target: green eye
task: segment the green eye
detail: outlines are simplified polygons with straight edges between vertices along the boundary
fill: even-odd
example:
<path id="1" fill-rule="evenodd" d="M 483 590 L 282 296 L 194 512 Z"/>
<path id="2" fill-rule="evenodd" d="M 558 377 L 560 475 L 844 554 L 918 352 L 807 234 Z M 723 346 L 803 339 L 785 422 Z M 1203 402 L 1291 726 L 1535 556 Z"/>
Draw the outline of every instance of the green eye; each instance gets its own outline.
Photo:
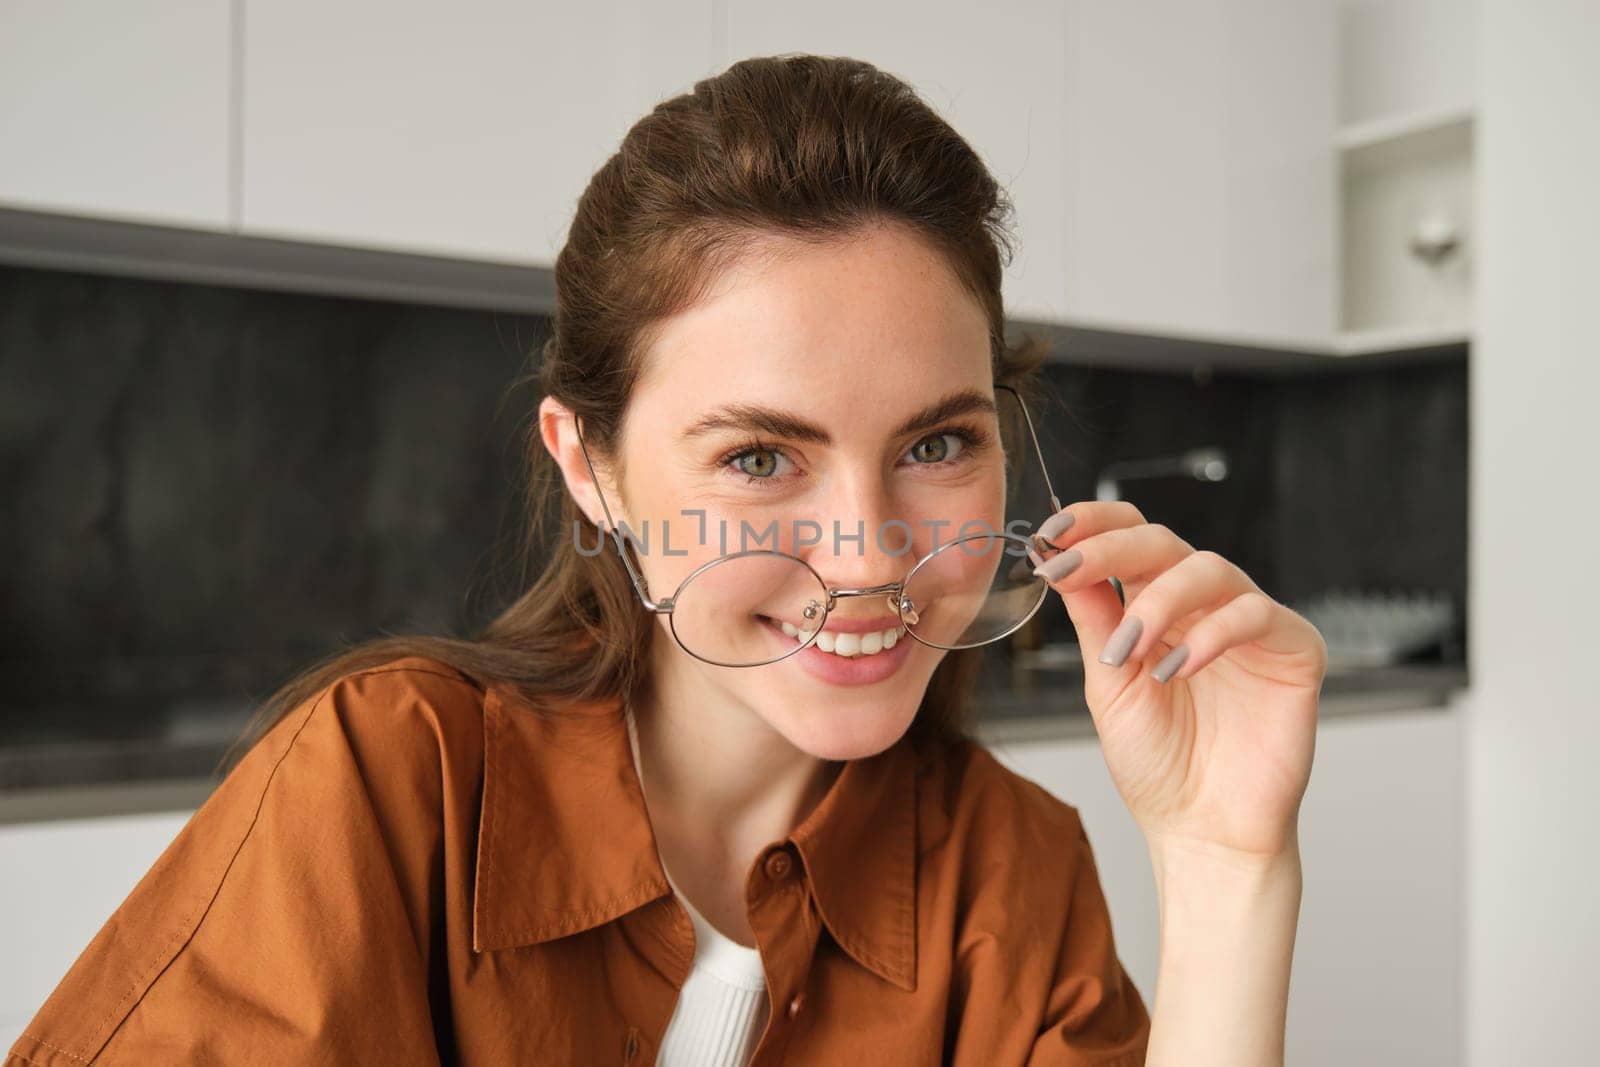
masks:
<path id="1" fill-rule="evenodd" d="M 736 458 L 736 462 L 740 471 L 748 476 L 762 478 L 768 477 L 775 471 L 777 460 L 776 453 L 770 450 L 762 449 L 749 451 Z"/>
<path id="2" fill-rule="evenodd" d="M 951 455 L 951 446 L 948 440 L 955 435 L 947 434 L 937 434 L 923 439 L 913 446 L 911 453 L 912 457 L 919 463 L 936 463 L 945 461 Z"/>

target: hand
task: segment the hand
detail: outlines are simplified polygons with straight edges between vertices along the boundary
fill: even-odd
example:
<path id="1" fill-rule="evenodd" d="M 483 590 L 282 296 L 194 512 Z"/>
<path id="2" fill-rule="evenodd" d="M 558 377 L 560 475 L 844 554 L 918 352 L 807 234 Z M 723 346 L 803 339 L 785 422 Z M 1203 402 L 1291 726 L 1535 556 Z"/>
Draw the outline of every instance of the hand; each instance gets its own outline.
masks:
<path id="1" fill-rule="evenodd" d="M 1085 695 L 1113 781 L 1150 843 L 1200 849 L 1226 859 L 1271 861 L 1295 847 L 1299 805 L 1310 775 L 1319 695 L 1328 659 L 1326 644 L 1310 621 L 1267 596 L 1239 567 L 1212 551 L 1198 551 L 1165 526 L 1149 523 L 1131 502 L 1076 502 L 1040 526 L 1035 537 L 1037 571 L 1061 594 L 1084 655 Z M 1119 623 L 1135 619 L 1143 625 L 1125 659 L 1110 665 L 1099 661 Z M 1151 674 L 1172 650 L 1181 663 L 1164 683 Z M 1125 607 L 1107 579 L 1114 576 L 1124 585 Z M 1070 552 L 1080 554 L 1082 562 L 1062 575 Z"/>

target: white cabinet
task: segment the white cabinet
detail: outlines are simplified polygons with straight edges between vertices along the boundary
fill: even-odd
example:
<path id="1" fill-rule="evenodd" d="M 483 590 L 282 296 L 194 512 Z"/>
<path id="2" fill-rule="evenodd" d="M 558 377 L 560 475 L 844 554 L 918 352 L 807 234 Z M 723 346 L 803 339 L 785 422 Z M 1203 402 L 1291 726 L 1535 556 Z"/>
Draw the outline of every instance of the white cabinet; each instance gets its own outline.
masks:
<path id="1" fill-rule="evenodd" d="M 1014 202 L 1017 249 L 1003 282 L 1010 317 L 1132 332 L 1326 351 L 1337 327 L 1335 0 L 1002 0 L 979 11 L 955 0 L 821 0 L 806 7 L 741 0 L 602 0 L 584 5 L 472 0 L 444 9 L 376 0 L 140 0 L 108 7 L 79 0 L 3 0 L 0 56 L 0 205 L 208 226 L 251 236 L 521 265 L 552 266 L 583 188 L 629 127 L 657 103 L 741 58 L 801 51 L 860 57 L 909 81 L 976 149 Z"/>
<path id="2" fill-rule="evenodd" d="M 729 0 L 726 27 L 728 60 L 792 50 L 860 57 L 909 81 L 971 143 L 1013 198 L 1019 248 L 1004 280 L 1008 316 L 1107 329 L 1320 350 L 1330 344 L 1335 324 L 1335 38 L 1332 0 L 1137 0 L 1005 0 L 976 14 L 969 3 L 898 0 L 867 5 L 836 0 L 798 7 Z"/>
<path id="3" fill-rule="evenodd" d="M 1337 116 L 1335 12 L 1331 0 L 1069 0 L 1066 31 L 1065 301 L 1067 318 L 1075 325 L 1221 341 L 1326 350 L 1336 327 L 1336 196 L 1333 139 Z"/>
<path id="4" fill-rule="evenodd" d="M 1288 1020 L 1288 1063 L 1311 1065 L 1360 1064 L 1424 1067 L 1460 1064 L 1462 967 L 1461 880 L 1465 818 L 1462 779 L 1464 714 L 1458 707 L 1326 719 L 1319 727 L 1313 773 L 1300 817 L 1305 886 L 1295 954 Z"/>
<path id="5" fill-rule="evenodd" d="M 1460 1060 L 1461 916 L 1460 872 L 1462 859 L 1461 713 L 1453 708 L 1327 717 L 1319 724 L 1312 779 L 1299 814 L 1304 886 L 1294 957 L 1287 1025 L 1287 1063 L 1306 1066 L 1455 1064 Z M 1115 790 L 1095 738 L 991 744 L 1002 761 L 1080 809 L 1097 860 L 1112 916 L 1118 952 L 1147 1003 L 1153 1008 L 1159 961 L 1159 911 L 1145 839 Z"/>
<path id="6" fill-rule="evenodd" d="M 1474 109 L 1477 96 L 1477 0 L 1339 0 L 1338 9 L 1340 66 L 1339 91 L 1340 122 L 1349 127 L 1399 116 Z"/>
<path id="7" fill-rule="evenodd" d="M 0 207 L 95 216 L 141 222 L 223 229 L 229 219 L 230 0 L 127 0 L 113 4 L 88 0 L 0 0 Z"/>
<path id="8" fill-rule="evenodd" d="M 500 262 L 553 264 L 587 179 L 616 148 L 627 128 L 660 99 L 687 89 L 711 68 L 711 0 L 604 0 L 588 4 L 531 4 L 515 0 L 471 0 L 448 7 L 364 0 L 330 4 L 306 0 L 249 0 L 244 33 L 242 228 L 243 233 Z"/>
<path id="9" fill-rule="evenodd" d="M 957 0 L 887 0 L 866 4 L 850 0 L 824 0 L 804 5 L 775 5 L 749 0 L 728 0 L 725 61 L 795 51 L 863 59 L 907 81 L 973 146 L 1014 202 L 1016 251 L 1002 283 L 1008 317 L 1059 322 L 1066 309 L 1064 224 L 1066 215 L 1063 45 L 1067 7 L 1057 0 L 1002 0 L 979 8 Z"/>

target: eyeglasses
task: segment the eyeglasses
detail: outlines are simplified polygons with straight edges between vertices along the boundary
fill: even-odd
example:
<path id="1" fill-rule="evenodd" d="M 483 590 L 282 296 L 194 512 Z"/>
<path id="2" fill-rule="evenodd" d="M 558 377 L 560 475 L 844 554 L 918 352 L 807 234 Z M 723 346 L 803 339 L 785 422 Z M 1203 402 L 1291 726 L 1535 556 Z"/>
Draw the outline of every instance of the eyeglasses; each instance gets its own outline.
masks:
<path id="1" fill-rule="evenodd" d="M 609 510 L 578 426 L 579 444 L 599 496 L 610 535 L 645 608 L 667 616 L 673 637 L 689 655 L 716 666 L 749 667 L 774 663 L 817 643 L 824 651 L 847 656 L 870 655 L 895 646 L 903 633 L 925 645 L 946 650 L 973 648 L 1001 640 L 1021 627 L 1037 612 L 1051 586 L 1033 574 L 1028 548 L 1056 548 L 1033 532 L 1028 535 L 993 530 L 957 537 L 921 557 L 901 581 L 860 588 L 832 588 L 807 561 L 777 550 L 751 549 L 725 554 L 701 564 L 683 578 L 671 596 L 653 601 Z M 839 599 L 850 597 L 883 597 L 887 612 L 875 620 L 838 621 L 834 630 L 825 626 Z M 1028 409 L 1015 388 L 997 384 L 1019 404 L 1053 510 L 1060 511 Z"/>

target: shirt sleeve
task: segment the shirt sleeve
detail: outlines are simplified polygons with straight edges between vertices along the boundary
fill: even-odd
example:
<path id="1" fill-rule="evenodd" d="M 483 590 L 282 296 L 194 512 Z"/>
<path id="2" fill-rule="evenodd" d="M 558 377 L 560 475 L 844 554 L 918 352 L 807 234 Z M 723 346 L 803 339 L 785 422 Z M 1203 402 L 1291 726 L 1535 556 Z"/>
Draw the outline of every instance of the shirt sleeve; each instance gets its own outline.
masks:
<path id="1" fill-rule="evenodd" d="M 4 1067 L 80 1067 L 87 1063 L 437 1063 L 428 980 L 437 879 L 439 767 L 413 708 L 424 698 L 415 681 L 382 668 L 341 678 L 280 720 L 228 774 L 90 942 L 11 1049 Z"/>
<path id="2" fill-rule="evenodd" d="M 1047 1002 L 1044 1024 L 1025 1062 L 1031 1067 L 1131 1067 L 1144 1064 L 1150 1035 L 1150 1020 L 1146 1004 L 1117 956 L 1109 911 L 1086 830 L 1073 808 L 1075 831 L 1073 843 L 1077 860 L 1069 898 L 1065 932 Z"/>

